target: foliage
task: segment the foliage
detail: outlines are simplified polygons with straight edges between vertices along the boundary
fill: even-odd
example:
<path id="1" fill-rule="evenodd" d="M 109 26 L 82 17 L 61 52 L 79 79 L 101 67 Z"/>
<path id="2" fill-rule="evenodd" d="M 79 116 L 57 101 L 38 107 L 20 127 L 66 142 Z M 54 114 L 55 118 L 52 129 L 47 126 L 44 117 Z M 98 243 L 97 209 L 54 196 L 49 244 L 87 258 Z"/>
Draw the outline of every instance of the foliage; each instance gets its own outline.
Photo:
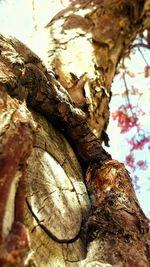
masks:
<path id="1" fill-rule="evenodd" d="M 128 86 L 127 78 L 130 77 L 130 79 L 135 78 L 138 74 L 133 72 L 128 69 L 128 67 L 123 60 L 119 66 L 116 73 L 120 78 L 123 82 L 124 86 L 123 92 L 121 95 L 125 98 L 125 102 L 118 107 L 112 114 L 112 118 L 117 121 L 117 124 L 120 129 L 121 134 L 124 134 L 128 136 L 127 141 L 128 146 L 129 144 L 129 154 L 125 156 L 125 163 L 133 172 L 138 169 L 145 170 L 149 167 L 146 158 L 145 160 L 141 159 L 136 160 L 135 157 L 136 151 L 143 150 L 147 148 L 150 149 L 150 134 L 144 130 L 141 120 L 142 122 L 142 117 L 147 116 L 145 112 L 140 106 L 140 99 L 144 92 L 135 87 L 134 84 Z M 145 77 L 149 77 L 150 67 L 145 59 L 143 49 L 138 48 L 138 49 L 146 65 L 144 68 L 142 75 Z M 133 96 L 137 96 L 137 102 L 133 104 Z M 135 54 L 135 50 L 131 52 Z M 130 138 L 129 136 L 130 133 Z"/>

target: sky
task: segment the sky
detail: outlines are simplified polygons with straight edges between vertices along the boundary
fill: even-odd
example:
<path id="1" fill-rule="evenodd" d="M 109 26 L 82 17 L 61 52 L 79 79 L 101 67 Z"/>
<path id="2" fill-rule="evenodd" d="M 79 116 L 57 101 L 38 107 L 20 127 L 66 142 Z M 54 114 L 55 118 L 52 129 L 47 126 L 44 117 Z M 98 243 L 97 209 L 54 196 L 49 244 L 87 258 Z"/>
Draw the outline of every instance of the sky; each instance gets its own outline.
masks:
<path id="1" fill-rule="evenodd" d="M 33 13 L 32 5 L 33 1 L 29 0 L 3 0 L 0 5 L 0 32 L 6 34 L 14 36 L 26 44 L 41 57 L 43 57 L 42 48 L 46 42 L 43 38 L 47 38 L 46 31 L 43 32 L 43 28 L 51 19 L 56 14 L 62 9 L 63 3 L 65 5 L 68 0 L 55 0 L 50 2 L 50 0 L 35 0 L 35 9 Z M 149 111 L 150 91 L 150 78 L 145 79 L 143 73 L 145 63 L 140 54 L 138 52 L 131 56 L 131 60 L 127 59 L 126 62 L 130 70 L 136 74 L 134 78 L 127 78 L 127 82 L 129 87 L 133 85 L 144 92 L 140 100 L 140 106 L 146 113 L 141 122 L 145 130 L 150 132 L 149 121 L 149 117 L 150 109 Z M 117 127 L 117 122 L 111 119 L 108 128 L 108 135 L 111 137 L 110 142 L 110 147 L 108 150 L 114 158 L 122 162 L 125 160 L 125 155 L 129 154 L 129 147 L 127 143 L 127 139 L 131 134 L 126 135 L 124 134 L 120 134 L 120 128 Z M 140 188 L 136 192 L 141 205 L 146 215 L 150 218 L 150 176 L 147 169 L 147 171 L 136 170 L 136 173 L 132 173 L 130 169 L 128 169 L 131 173 L 131 177 L 136 175 L 140 178 L 137 182 Z M 125 100 L 119 95 L 124 86 L 118 75 L 114 80 L 112 87 L 113 93 L 117 95 L 113 97 L 110 106 L 111 112 L 115 111 L 117 106 L 121 105 Z M 149 160 L 149 152 L 147 148 L 139 151 L 136 156 L 144 160 Z M 150 52 L 144 51 L 146 58 L 150 63 Z M 137 103 L 137 98 L 134 96 L 131 97 L 132 104 Z M 39 34 L 34 30 L 36 26 Z M 42 44 L 40 41 L 42 37 Z"/>
<path id="2" fill-rule="evenodd" d="M 145 92 L 141 97 L 139 103 L 140 108 L 145 112 L 145 116 L 141 117 L 140 121 L 145 131 L 150 133 L 150 125 L 149 121 L 150 109 L 150 78 L 144 78 L 143 71 L 145 66 L 145 62 L 143 62 L 140 55 L 137 51 L 135 54 L 127 64 L 130 70 L 135 73 L 135 78 L 127 78 L 127 83 L 129 88 L 133 85 L 141 91 Z M 134 173 L 127 165 L 126 167 L 130 173 L 130 174 L 133 179 L 136 175 L 138 177 L 136 180 L 135 188 L 137 188 L 136 193 L 141 206 L 146 215 L 150 218 L 150 176 L 149 172 L 150 166 L 150 154 L 147 146 L 142 150 L 138 150 L 135 154 L 135 159 L 139 160 L 146 160 L 148 166 L 147 170 L 143 170 L 137 169 Z M 117 122 L 112 120 L 111 117 L 107 132 L 110 137 L 110 148 L 107 149 L 113 157 L 121 162 L 125 163 L 125 156 L 129 154 L 129 150 L 130 148 L 128 144 L 127 139 L 134 135 L 134 129 L 130 131 L 126 134 L 120 134 L 121 130 L 117 125 Z M 116 77 L 112 86 L 112 92 L 118 96 L 113 96 L 110 104 L 110 108 L 111 112 L 116 111 L 117 105 L 119 106 L 125 103 L 125 98 L 123 98 L 119 94 L 120 91 L 124 92 L 124 85 L 123 81 L 118 77 Z M 139 96 L 130 96 L 131 103 L 136 106 Z M 150 63 L 150 51 L 149 54 L 149 61 Z"/>

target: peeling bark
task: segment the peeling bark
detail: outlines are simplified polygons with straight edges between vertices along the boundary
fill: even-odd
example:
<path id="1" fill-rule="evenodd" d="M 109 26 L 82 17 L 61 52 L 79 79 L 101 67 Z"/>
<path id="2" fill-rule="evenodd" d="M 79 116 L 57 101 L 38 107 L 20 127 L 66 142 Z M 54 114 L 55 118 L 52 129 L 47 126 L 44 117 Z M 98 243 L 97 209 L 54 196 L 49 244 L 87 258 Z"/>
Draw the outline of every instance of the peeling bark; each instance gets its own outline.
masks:
<path id="1" fill-rule="evenodd" d="M 1 51 L 0 58 L 0 81 L 1 91 L 5 96 L 7 91 L 12 97 L 16 97 L 20 100 L 10 100 L 15 110 L 14 117 L 8 112 L 7 116 L 13 125 L 10 136 L 9 131 L 2 137 L 2 145 L 6 143 L 7 161 L 10 156 L 14 172 L 10 172 L 10 164 L 5 171 L 7 175 L 2 176 L 2 182 L 0 186 L 7 188 L 6 193 L 10 191 L 10 185 L 4 181 L 8 177 L 10 184 L 16 182 L 20 177 L 16 198 L 11 202 L 14 206 L 14 220 L 12 215 L 13 207 L 10 214 L 12 221 L 8 230 L 6 240 L 3 236 L 3 229 L 2 224 L 4 217 L 4 210 L 7 205 L 8 194 L 4 195 L 4 189 L 0 198 L 4 204 L 0 209 L 0 235 L 1 241 L 0 254 L 1 266 L 25 266 L 23 260 L 28 248 L 24 225 L 29 229 L 30 250 L 31 255 L 27 266 L 37 266 L 41 267 L 50 266 L 78 266 L 82 267 L 103 266 L 148 267 L 150 263 L 150 238 L 148 221 L 142 211 L 136 198 L 129 175 L 122 164 L 112 159 L 110 155 L 102 148 L 100 139 L 96 137 L 89 127 L 84 111 L 78 108 L 64 88 L 51 72 L 47 70 L 39 58 L 21 43 L 13 38 L 7 38 L 0 36 Z M 19 206 L 18 202 L 24 203 L 24 184 L 26 180 L 27 188 L 25 210 L 25 221 L 23 217 L 23 205 Z M 139 6 L 138 13 L 134 13 L 135 8 L 133 0 L 131 3 L 133 7 L 132 14 L 135 18 L 139 17 L 143 6 Z M 31 111 L 34 119 L 31 118 L 24 106 L 25 100 L 29 106 L 37 111 Z M 62 134 L 68 139 L 77 155 L 83 169 L 81 169 L 77 159 L 69 144 Z M 34 120 L 37 126 L 33 142 L 33 149 L 31 154 L 33 130 Z M 7 121 L 2 117 L 1 125 L 7 130 Z M 14 160 L 9 152 L 12 145 L 14 146 Z M 53 128 L 47 119 L 51 121 L 60 131 Z M 10 138 L 13 142 L 8 147 L 9 142 L 4 142 Z M 120 52 L 119 52 L 113 67 L 115 68 Z M 85 6 L 92 1 L 82 1 Z M 1 164 L 1 171 L 4 172 L 5 165 Z M 111 1 L 105 1 L 103 8 Z M 13 245 L 8 252 L 8 244 Z M 117 4 L 123 1 L 112 1 Z M 100 84 L 100 91 L 104 85 Z M 1 149 L 3 158 L 5 153 Z M 134 1 L 138 4 L 144 2 Z M 38 114 L 37 110 L 44 115 Z M 15 235 L 15 242 L 12 241 Z M 105 127 L 102 122 L 101 127 Z M 16 108 L 20 107 L 19 112 Z M 106 35 L 110 32 L 110 25 L 109 30 Z M 87 194 L 86 185 L 88 190 Z"/>
<path id="2" fill-rule="evenodd" d="M 55 72 L 59 81 L 69 93 L 76 104 L 79 107 L 86 113 L 88 123 L 93 132 L 101 139 L 105 139 L 105 131 L 107 127 L 109 116 L 109 103 L 111 96 L 111 86 L 118 62 L 124 57 L 129 54 L 131 45 L 137 34 L 142 31 L 148 25 L 149 17 L 148 13 L 149 7 L 149 1 L 143 1 L 139 0 L 133 1 L 120 0 L 116 1 L 109 0 L 105 1 L 99 0 L 90 1 L 84 0 L 76 0 L 65 9 L 58 13 L 47 26 L 49 33 L 49 44 L 47 52 L 47 66 Z"/>
<path id="3" fill-rule="evenodd" d="M 89 242 L 87 258 L 98 260 L 104 259 L 103 260 L 110 263 L 114 266 L 136 266 L 140 267 L 145 266 L 149 266 L 149 232 L 148 221 L 145 217 L 140 207 L 133 188 L 131 184 L 131 179 L 128 172 L 125 169 L 124 165 L 115 160 L 111 160 L 105 162 L 101 168 L 92 165 L 88 168 L 86 177 L 87 181 L 87 185 L 90 193 L 93 197 L 92 199 L 93 203 L 93 211 L 88 221 L 88 236 Z M 94 244 L 94 249 L 93 251 L 92 244 Z"/>
<path id="4" fill-rule="evenodd" d="M 23 266 L 24 258 L 28 250 L 28 241 L 26 231 L 24 224 L 24 215 L 25 189 L 24 180 L 26 175 L 25 172 L 25 166 L 26 158 L 30 155 L 32 146 L 32 138 L 34 125 L 31 117 L 24 104 L 20 105 L 17 100 L 11 99 L 4 90 L 0 90 L 0 266 L 16 266 L 20 267 Z"/>

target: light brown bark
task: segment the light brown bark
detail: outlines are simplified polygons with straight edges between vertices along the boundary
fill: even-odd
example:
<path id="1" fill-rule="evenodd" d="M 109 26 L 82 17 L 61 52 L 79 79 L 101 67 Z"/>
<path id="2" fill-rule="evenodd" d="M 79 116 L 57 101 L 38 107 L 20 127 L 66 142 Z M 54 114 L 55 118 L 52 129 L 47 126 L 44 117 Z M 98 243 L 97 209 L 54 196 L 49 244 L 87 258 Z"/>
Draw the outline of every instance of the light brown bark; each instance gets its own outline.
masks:
<path id="1" fill-rule="evenodd" d="M 96 0 L 92 1 L 82 0 L 76 0 L 52 19 L 52 21 L 46 26 L 49 33 L 49 44 L 47 54 L 47 64 L 48 68 L 53 69 L 59 81 L 69 93 L 77 106 L 84 110 L 87 116 L 88 123 L 93 132 L 99 137 L 105 141 L 106 134 L 105 133 L 109 118 L 109 102 L 111 98 L 111 86 L 119 60 L 129 55 L 132 42 L 138 33 L 142 32 L 149 24 L 149 1 L 104 0 Z"/>
<path id="2" fill-rule="evenodd" d="M 18 130 L 20 141 L 11 143 L 16 145 L 14 152 L 14 159 L 16 158 L 15 151 L 26 151 L 19 158 L 16 166 L 13 160 L 14 172 L 10 175 L 11 182 L 15 185 L 15 178 L 18 170 L 26 176 L 19 175 L 20 182 L 18 189 L 16 200 L 13 199 L 15 217 L 12 218 L 7 235 L 0 240 L 0 260 L 1 266 L 26 266 L 24 261 L 29 245 L 31 254 L 28 260 L 28 266 L 46 267 L 51 266 L 82 266 L 86 267 L 99 266 L 127 266 L 148 267 L 150 262 L 149 222 L 145 217 L 136 198 L 130 177 L 124 166 L 111 158 L 109 154 L 105 152 L 101 145 L 102 138 L 98 139 L 90 129 L 84 112 L 77 107 L 63 87 L 43 65 L 40 59 L 27 48 L 17 40 L 0 37 L 1 48 L 0 63 L 0 83 L 3 103 L 3 91 L 6 99 L 10 99 L 11 105 L 16 105 L 25 116 L 21 117 L 19 112 L 17 117 L 22 130 L 24 126 L 26 130 L 22 135 Z M 94 81 L 88 78 L 92 88 L 96 91 L 95 82 L 106 100 L 100 101 L 104 114 L 109 100 L 110 83 L 114 74 L 116 65 L 123 50 L 122 43 L 119 52 L 114 52 L 115 58 L 111 69 L 108 63 L 107 68 L 103 68 L 103 64 L 95 75 Z M 127 47 L 134 37 L 139 20 L 142 19 L 143 1 L 140 6 L 138 1 L 129 1 L 128 6 L 132 5 L 127 30 L 123 23 L 123 29 L 128 38 L 130 24 L 132 36 L 127 41 Z M 24 222 L 29 232 L 29 244 L 25 238 L 24 246 L 17 240 L 22 240 L 22 232 L 23 222 L 19 210 L 23 215 L 22 204 L 20 210 L 19 201 L 24 202 L 24 189 L 22 197 L 21 191 L 24 187 L 25 180 L 27 187 L 25 209 L 25 218 Z M 122 3 L 127 7 L 124 1 L 104 1 L 102 5 L 105 11 L 106 5 L 109 11 L 104 15 L 110 16 L 112 11 L 117 10 L 117 5 Z M 19 101 L 11 99 L 6 93 L 22 101 L 26 101 L 28 105 L 44 115 L 32 110 L 32 117 Z M 7 240 L 11 240 L 17 223 L 21 224 L 15 237 L 15 247 L 9 246 Z M 5 183 L 6 174 L 11 169 L 8 163 L 4 174 L 1 178 L 0 191 Z M 107 40 L 110 33 L 110 24 L 105 32 L 103 27 L 103 43 Z M 10 134 L 2 131 L 1 138 L 4 145 Z M 63 73 L 59 74 L 59 67 L 54 69 L 61 79 L 65 77 Z M 2 149 L 1 156 L 9 160 L 8 154 Z M 91 1 L 81 1 L 81 4 L 87 8 L 87 4 L 91 5 Z M 110 55 L 114 48 L 110 47 L 111 42 L 106 45 Z M 100 83 L 98 74 L 105 78 L 105 84 Z M 4 218 L 2 206 L 0 206 L 1 222 Z M 11 113 L 11 109 L 8 104 L 5 108 L 5 112 Z M 106 120 L 102 118 L 101 131 L 104 127 Z M 10 187 L 8 183 L 6 199 L 8 199 Z M 6 204 L 3 200 L 4 193 L 2 192 L 0 203 Z M 105 45 L 98 41 L 98 46 L 103 47 L 105 52 Z M 73 151 L 65 137 L 69 140 L 77 155 Z M 132 25 L 132 14 L 137 23 Z M 13 124 L 14 117 L 10 116 L 9 121 Z M 48 120 L 60 130 L 55 130 Z M 92 71 L 95 73 L 95 66 L 92 62 Z M 123 7 L 123 16 L 128 15 Z M 3 171 L 3 164 L 0 164 L 0 171 Z M 99 1 L 95 2 L 99 11 Z M 98 21 L 98 28 L 97 39 L 100 31 Z M 11 131 L 12 137 L 15 132 L 15 128 Z M 98 18 L 94 9 L 92 14 Z M 122 19 L 122 12 L 117 20 Z M 116 30 L 123 36 L 117 26 Z M 66 63 L 69 68 L 72 73 L 71 66 Z M 82 84 L 82 78 L 77 81 Z M 132 34 L 132 27 L 136 29 Z M 114 46 L 118 39 L 114 39 Z M 69 80 L 62 85 L 69 84 Z M 6 145 L 6 152 L 10 151 Z M 1 126 L 4 121 L 2 116 Z M 81 167 L 76 157 L 80 160 Z M 135 10 L 138 6 L 138 14 Z M 33 143 L 29 142 L 33 137 Z M 76 101 L 78 106 L 83 107 Z M 84 76 L 83 83 L 85 87 Z"/>

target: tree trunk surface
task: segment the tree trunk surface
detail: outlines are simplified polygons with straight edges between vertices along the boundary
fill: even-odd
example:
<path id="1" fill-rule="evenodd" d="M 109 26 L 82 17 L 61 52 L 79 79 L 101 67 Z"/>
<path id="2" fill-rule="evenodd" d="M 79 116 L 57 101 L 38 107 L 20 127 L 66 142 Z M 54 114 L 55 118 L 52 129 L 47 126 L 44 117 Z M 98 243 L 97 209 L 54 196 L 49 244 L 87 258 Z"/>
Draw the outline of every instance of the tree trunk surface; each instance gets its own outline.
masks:
<path id="1" fill-rule="evenodd" d="M 24 45 L 16 39 L 0 36 L 0 141 L 0 266 L 5 267 L 15 266 L 20 267 L 78 266 L 85 267 L 99 266 L 134 267 L 150 267 L 150 245 L 149 222 L 141 210 L 135 194 L 129 174 L 123 165 L 114 159 L 100 146 L 103 139 L 102 131 L 105 131 L 108 118 L 108 105 L 110 98 L 110 87 L 117 63 L 126 51 L 139 30 L 139 26 L 143 18 L 147 22 L 143 7 L 144 1 L 101 1 L 80 1 L 79 8 L 74 1 L 71 6 L 56 17 L 49 25 L 53 37 L 52 46 L 53 56 L 50 56 L 48 71 L 40 59 Z M 86 63 L 84 52 L 81 45 L 85 41 L 89 52 Z M 57 79 L 51 74 L 50 67 L 55 71 Z M 81 56 L 82 63 L 81 69 L 78 64 Z M 80 6 L 83 15 L 77 13 Z M 58 28 L 60 30 L 58 39 L 57 34 Z M 120 4 L 124 4 L 121 10 Z M 78 66 L 74 67 L 76 61 Z"/>
<path id="2" fill-rule="evenodd" d="M 135 0 L 131 1 L 121 0 L 96 0 L 92 1 L 82 0 L 74 0 L 70 5 L 55 16 L 46 27 L 49 34 L 49 43 L 45 58 L 47 67 L 51 69 L 55 72 L 57 78 L 64 87 L 69 93 L 76 104 L 79 107 L 86 113 L 89 126 L 95 134 L 107 143 L 108 141 L 105 132 L 108 124 L 109 116 L 109 104 L 111 97 L 111 85 L 116 72 L 116 68 L 121 58 L 128 56 L 130 52 L 132 42 L 140 32 L 149 27 L 149 1 L 143 1 Z"/>

